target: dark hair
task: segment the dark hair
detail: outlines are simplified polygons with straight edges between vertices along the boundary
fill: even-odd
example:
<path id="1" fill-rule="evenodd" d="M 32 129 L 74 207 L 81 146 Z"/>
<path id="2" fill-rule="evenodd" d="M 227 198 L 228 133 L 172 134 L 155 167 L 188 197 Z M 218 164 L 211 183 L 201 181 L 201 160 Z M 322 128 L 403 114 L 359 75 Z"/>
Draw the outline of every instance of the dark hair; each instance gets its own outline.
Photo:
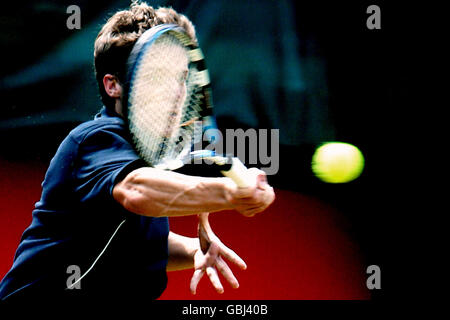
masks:
<path id="1" fill-rule="evenodd" d="M 154 26 L 167 23 L 176 24 L 184 28 L 193 41 L 197 43 L 194 26 L 190 20 L 185 16 L 176 12 L 174 9 L 163 7 L 155 9 L 145 3 L 140 3 L 133 1 L 129 9 L 120 11 L 111 16 L 102 28 L 97 37 L 94 46 L 94 61 L 95 73 L 102 101 L 107 108 L 114 108 L 114 99 L 109 96 L 104 89 L 103 80 L 104 75 L 109 74 L 115 75 L 123 84 L 126 70 L 126 62 L 134 44 L 141 35 L 148 29 Z"/>

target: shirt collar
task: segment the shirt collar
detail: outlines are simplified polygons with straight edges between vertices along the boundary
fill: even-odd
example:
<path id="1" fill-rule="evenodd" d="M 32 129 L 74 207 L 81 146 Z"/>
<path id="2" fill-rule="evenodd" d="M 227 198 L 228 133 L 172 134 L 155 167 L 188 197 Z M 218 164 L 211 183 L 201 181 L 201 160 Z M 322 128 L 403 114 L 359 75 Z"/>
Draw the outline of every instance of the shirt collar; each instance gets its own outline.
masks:
<path id="1" fill-rule="evenodd" d="M 122 118 L 118 113 L 111 109 L 104 106 L 103 106 L 99 113 L 95 116 L 95 119 L 98 119 L 104 117 L 116 117 L 122 119 Z"/>

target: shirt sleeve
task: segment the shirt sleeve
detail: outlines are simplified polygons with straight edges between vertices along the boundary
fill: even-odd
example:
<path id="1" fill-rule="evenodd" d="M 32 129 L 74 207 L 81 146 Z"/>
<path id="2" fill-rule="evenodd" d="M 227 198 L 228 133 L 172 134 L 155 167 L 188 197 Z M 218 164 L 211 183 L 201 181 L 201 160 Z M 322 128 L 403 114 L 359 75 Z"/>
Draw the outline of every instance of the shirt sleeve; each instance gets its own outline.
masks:
<path id="1" fill-rule="evenodd" d="M 75 187 L 75 191 L 78 195 L 82 203 L 93 201 L 109 201 L 113 199 L 112 194 L 114 186 L 124 178 L 127 174 L 136 169 L 147 165 L 136 153 L 128 140 L 124 138 L 123 129 L 111 128 L 106 127 L 93 131 L 86 135 L 79 145 L 78 156 L 75 165 L 74 175 Z"/>

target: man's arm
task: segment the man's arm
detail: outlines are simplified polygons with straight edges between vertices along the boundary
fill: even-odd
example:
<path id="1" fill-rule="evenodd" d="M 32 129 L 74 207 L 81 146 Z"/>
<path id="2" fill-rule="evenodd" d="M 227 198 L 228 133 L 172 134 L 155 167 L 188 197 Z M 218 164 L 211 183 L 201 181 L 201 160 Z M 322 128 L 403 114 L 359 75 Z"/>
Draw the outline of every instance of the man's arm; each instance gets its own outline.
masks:
<path id="1" fill-rule="evenodd" d="M 140 215 L 156 217 L 169 216 L 181 216 L 198 214 L 204 212 L 213 212 L 230 209 L 235 209 L 245 215 L 250 216 L 262 211 L 274 201 L 274 190 L 265 183 L 265 177 L 262 171 L 254 171 L 255 182 L 253 186 L 246 188 L 237 188 L 230 178 L 208 178 L 185 175 L 169 171 L 165 171 L 149 167 L 145 167 L 133 171 L 114 187 L 113 196 L 123 207 L 132 212 Z"/>
<path id="2" fill-rule="evenodd" d="M 193 238 L 187 237 L 177 234 L 173 232 L 169 232 L 168 241 L 168 245 L 169 257 L 167 267 L 166 266 L 167 271 L 174 271 L 194 268 L 194 258 L 195 254 L 200 247 L 198 238 Z"/>

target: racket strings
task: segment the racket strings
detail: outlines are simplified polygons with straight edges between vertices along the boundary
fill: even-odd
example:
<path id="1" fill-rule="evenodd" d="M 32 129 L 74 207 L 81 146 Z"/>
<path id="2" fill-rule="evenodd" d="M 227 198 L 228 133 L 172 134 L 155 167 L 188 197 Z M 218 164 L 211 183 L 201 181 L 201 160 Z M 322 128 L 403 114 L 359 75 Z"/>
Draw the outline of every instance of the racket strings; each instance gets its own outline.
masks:
<path id="1" fill-rule="evenodd" d="M 200 49 L 193 46 L 191 40 L 184 33 L 171 30 L 159 36 L 147 46 L 143 45 L 133 72 L 133 77 L 130 82 L 128 101 L 129 108 L 128 113 L 129 126 L 135 147 L 141 157 L 151 165 L 163 167 L 165 163 L 184 158 L 191 150 L 196 142 L 201 139 L 200 130 L 204 111 L 208 106 L 209 78 L 207 70 L 204 65 L 203 55 Z"/>
<path id="2" fill-rule="evenodd" d="M 176 145 L 178 140 L 177 133 L 182 116 L 184 101 L 186 97 L 185 79 L 188 63 L 188 54 L 183 44 L 175 37 L 168 33 L 159 37 L 145 53 L 141 59 L 134 77 L 132 94 L 129 98 L 131 102 L 130 115 L 130 129 L 136 138 L 134 142 L 138 151 L 148 162 L 155 163 L 171 153 L 169 146 Z"/>

